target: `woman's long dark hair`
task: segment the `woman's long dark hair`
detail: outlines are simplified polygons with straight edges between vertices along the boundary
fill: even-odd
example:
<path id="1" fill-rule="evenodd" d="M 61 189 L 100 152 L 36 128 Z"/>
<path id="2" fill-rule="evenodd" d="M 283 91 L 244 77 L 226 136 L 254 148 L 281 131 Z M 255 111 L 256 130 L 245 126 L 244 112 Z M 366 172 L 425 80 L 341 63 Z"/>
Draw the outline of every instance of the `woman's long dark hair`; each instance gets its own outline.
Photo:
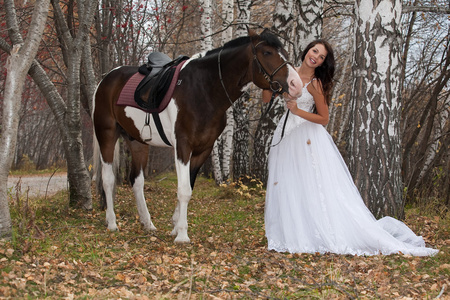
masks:
<path id="1" fill-rule="evenodd" d="M 311 48 L 318 44 L 320 44 L 324 46 L 327 52 L 326 57 L 322 65 L 316 68 L 314 76 L 320 80 L 322 84 L 323 92 L 327 103 L 329 106 L 331 99 L 331 93 L 333 85 L 333 80 L 335 69 L 335 61 L 334 54 L 333 50 L 331 46 L 326 40 L 319 39 L 310 43 L 305 49 L 302 54 L 301 59 L 303 63 L 303 59 L 304 61 L 306 55 Z"/>

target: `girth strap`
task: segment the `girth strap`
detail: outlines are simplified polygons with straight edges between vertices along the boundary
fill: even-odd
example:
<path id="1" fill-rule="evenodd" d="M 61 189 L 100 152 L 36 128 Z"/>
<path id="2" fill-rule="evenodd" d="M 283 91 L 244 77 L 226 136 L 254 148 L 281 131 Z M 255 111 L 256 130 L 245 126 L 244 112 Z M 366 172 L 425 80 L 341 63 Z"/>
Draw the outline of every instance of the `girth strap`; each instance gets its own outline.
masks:
<path id="1" fill-rule="evenodd" d="M 164 142 L 166 144 L 169 146 L 172 146 L 168 139 L 167 138 L 164 132 L 163 128 L 159 115 L 159 113 L 155 112 L 153 114 L 152 112 L 153 119 L 159 134 L 161 138 Z"/>

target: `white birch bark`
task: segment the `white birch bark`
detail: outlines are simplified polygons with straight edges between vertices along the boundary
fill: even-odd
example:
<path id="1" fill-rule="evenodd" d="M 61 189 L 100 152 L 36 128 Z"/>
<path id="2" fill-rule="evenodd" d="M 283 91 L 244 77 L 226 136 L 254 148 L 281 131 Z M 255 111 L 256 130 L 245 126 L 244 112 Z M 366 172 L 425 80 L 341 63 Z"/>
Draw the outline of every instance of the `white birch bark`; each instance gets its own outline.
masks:
<path id="1" fill-rule="evenodd" d="M 297 22 L 297 26 L 295 26 L 295 31 L 292 37 L 300 55 L 306 47 L 310 42 L 321 37 L 322 33 L 322 29 L 323 21 L 322 16 L 323 12 L 324 0 L 303 0 L 295 2 L 296 10 L 298 13 Z"/>
<path id="2" fill-rule="evenodd" d="M 0 147 L 0 237 L 6 236 L 7 237 L 11 236 L 12 231 L 10 213 L 8 204 L 7 185 L 7 180 L 10 167 L 13 159 L 17 141 L 18 119 L 23 89 L 26 76 L 36 54 L 40 43 L 45 26 L 47 18 L 49 6 L 49 0 L 36 0 L 34 10 L 27 37 L 23 45 L 16 18 L 16 12 L 13 0 L 4 0 L 7 22 L 10 33 L 10 37 L 13 42 L 17 42 L 13 47 L 7 62 L 6 68 L 7 74 L 5 82 L 5 86 L 3 104 L 3 112 L 2 127 Z"/>
<path id="3" fill-rule="evenodd" d="M 246 91 L 234 104 L 233 118 L 234 122 L 233 141 L 233 176 L 234 180 L 238 180 L 242 176 L 248 175 L 250 167 L 249 142 L 250 137 L 249 133 L 250 129 L 249 122 L 249 110 L 248 105 L 242 105 L 249 100 L 249 95 Z M 246 25 L 249 24 L 251 11 L 250 12 L 251 0 L 237 0 L 237 25 L 235 33 L 235 37 L 247 36 L 248 34 Z"/>
<path id="4" fill-rule="evenodd" d="M 201 15 L 200 27 L 201 31 L 201 39 L 202 39 L 200 47 L 202 51 L 206 51 L 211 50 L 213 46 L 211 32 L 212 7 L 211 0 L 203 0 L 199 1 L 199 7 Z"/>
<path id="5" fill-rule="evenodd" d="M 222 181 L 228 181 L 230 178 L 230 174 L 231 160 L 233 152 L 233 132 L 234 126 L 233 107 L 230 107 L 226 113 L 227 124 L 220 138 L 221 142 L 222 150 Z M 222 33 L 222 44 L 223 44 L 231 40 L 232 38 L 233 31 L 231 26 L 227 28 L 231 24 L 234 18 L 233 5 L 233 0 L 222 0 L 222 19 L 224 22 L 223 27 L 226 28 Z"/>
<path id="6" fill-rule="evenodd" d="M 201 15 L 200 27 L 201 35 L 201 46 L 200 44 L 201 51 L 208 51 L 212 49 L 211 22 L 211 12 L 212 10 L 211 5 L 211 0 L 201 0 L 199 3 L 199 7 Z M 221 169 L 220 149 L 217 139 L 213 147 L 211 154 L 211 159 L 213 175 L 216 182 L 218 184 L 222 183 L 223 181 Z"/>
<path id="7" fill-rule="evenodd" d="M 283 37 L 284 47 L 288 52 L 291 57 L 288 59 L 296 65 L 300 64 L 301 53 L 308 43 L 320 37 L 322 30 L 322 21 L 321 16 L 323 9 L 323 1 L 303 0 L 298 1 L 288 0 L 277 0 L 275 6 L 273 26 L 272 30 Z M 255 151 L 255 163 L 253 169 L 258 178 L 265 182 L 267 178 L 267 160 L 273 133 L 285 110 L 285 105 L 281 98 L 276 98 L 271 111 L 266 118 L 260 120 L 256 134 Z"/>
<path id="8" fill-rule="evenodd" d="M 324 0 L 278 0 L 275 2 L 274 23 L 273 27 L 278 31 L 280 35 L 284 37 L 287 42 L 285 48 L 291 56 L 294 63 L 299 63 L 302 52 L 311 41 L 321 37 L 322 33 L 322 17 Z"/>
<path id="9" fill-rule="evenodd" d="M 350 169 L 356 184 L 366 204 L 376 217 L 387 215 L 398 217 L 403 217 L 402 181 L 401 174 L 401 133 L 399 129 L 401 109 L 400 93 L 401 57 L 401 42 L 400 21 L 402 4 L 400 0 L 383 0 L 379 1 L 365 0 L 356 0 L 355 7 L 354 57 L 353 68 L 352 111 L 352 125 L 349 146 Z"/>
<path id="10" fill-rule="evenodd" d="M 339 76 L 335 83 L 333 90 L 332 102 L 329 110 L 330 120 L 327 129 L 334 138 L 334 140 L 337 145 L 341 144 L 344 135 L 344 131 L 348 126 L 348 122 L 350 114 L 350 107 L 349 101 L 351 92 L 347 90 L 349 85 L 346 78 L 350 78 L 351 72 L 350 67 L 351 69 L 353 47 L 351 43 L 348 43 L 348 47 L 344 55 L 341 55 L 341 60 L 338 64 L 342 65 Z"/>

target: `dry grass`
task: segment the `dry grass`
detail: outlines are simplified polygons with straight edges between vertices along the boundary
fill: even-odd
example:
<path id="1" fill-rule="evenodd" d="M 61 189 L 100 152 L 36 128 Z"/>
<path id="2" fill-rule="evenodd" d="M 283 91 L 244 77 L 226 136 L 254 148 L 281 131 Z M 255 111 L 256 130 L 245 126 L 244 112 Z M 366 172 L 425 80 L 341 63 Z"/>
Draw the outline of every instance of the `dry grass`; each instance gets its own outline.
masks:
<path id="1" fill-rule="evenodd" d="M 323 255 L 304 254 L 300 255 L 283 254 L 266 250 L 263 219 L 264 209 L 264 191 L 257 182 L 218 188 L 212 181 L 202 178 L 197 181 L 193 197 L 189 205 L 189 233 L 192 243 L 187 245 L 173 244 L 170 219 L 175 206 L 176 180 L 174 174 L 164 174 L 165 179 L 147 183 L 145 193 L 154 224 L 159 229 L 154 233 L 144 232 L 139 223 L 131 189 L 125 186 L 118 189 L 116 208 L 120 232 L 108 232 L 105 225 L 105 213 L 96 209 L 90 212 L 69 209 L 67 194 L 61 193 L 44 202 L 40 199 L 16 200 L 11 202 L 15 233 L 12 241 L 0 241 L 0 298 L 97 299 L 295 299 L 303 298 L 320 299 L 387 299 L 400 298 L 425 299 L 450 297 L 449 214 L 443 211 L 424 213 L 423 208 L 408 208 L 406 222 L 416 233 L 422 235 L 431 246 L 439 248 L 441 252 L 434 257 L 420 258 L 400 255 L 359 257 L 329 254 Z"/>

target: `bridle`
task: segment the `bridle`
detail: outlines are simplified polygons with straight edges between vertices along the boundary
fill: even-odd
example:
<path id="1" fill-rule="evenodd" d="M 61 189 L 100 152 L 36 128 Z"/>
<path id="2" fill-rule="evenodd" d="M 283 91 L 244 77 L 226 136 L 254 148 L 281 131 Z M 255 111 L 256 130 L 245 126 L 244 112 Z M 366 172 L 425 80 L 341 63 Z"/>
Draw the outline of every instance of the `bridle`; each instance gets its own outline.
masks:
<path id="1" fill-rule="evenodd" d="M 281 65 L 276 68 L 270 75 L 265 69 L 259 60 L 257 56 L 256 49 L 259 45 L 266 41 L 259 41 L 256 45 L 252 45 L 253 58 L 256 62 L 260 72 L 262 73 L 265 79 L 269 84 L 272 94 L 268 107 L 262 115 L 260 119 L 264 118 L 270 110 L 273 104 L 274 100 L 277 95 L 281 95 L 283 92 L 283 88 L 281 84 L 277 81 L 273 81 L 273 76 L 283 67 L 288 64 L 292 66 L 293 64 L 281 57 L 284 61 Z M 223 48 L 219 51 L 218 58 L 218 68 L 220 81 L 227 97 L 234 111 L 236 110 L 224 84 L 221 69 L 221 55 Z M 285 126 L 286 126 L 286 121 L 288 116 L 286 114 L 286 119 L 283 127 L 283 131 L 281 139 L 283 138 Z M 275 145 L 274 146 L 278 145 L 281 141 L 281 140 Z"/>
<path id="2" fill-rule="evenodd" d="M 273 81 L 273 76 L 282 68 L 286 65 L 288 64 L 292 65 L 293 64 L 288 61 L 287 61 L 282 57 L 284 61 L 281 65 L 276 68 L 269 76 L 269 74 L 265 69 L 261 63 L 257 56 L 256 49 L 259 45 L 265 42 L 266 41 L 261 41 L 254 45 L 252 44 L 253 58 L 258 66 L 259 70 L 263 75 L 266 80 L 269 84 L 270 88 L 273 93 L 273 95 L 278 94 L 282 94 L 283 92 L 283 88 L 281 84 L 277 81 Z"/>
<path id="3" fill-rule="evenodd" d="M 256 49 L 259 45 L 266 41 L 260 41 L 255 45 L 251 42 L 252 46 L 253 58 L 257 65 L 260 71 L 263 75 L 265 79 L 269 84 L 272 95 L 268 106 L 264 114 L 260 117 L 262 118 L 266 115 L 271 108 L 274 100 L 277 95 L 281 95 L 283 92 L 283 87 L 278 81 L 274 81 L 273 78 L 277 72 L 287 64 L 292 65 L 292 63 L 285 60 L 282 56 L 283 62 L 280 66 L 278 66 L 270 75 L 266 70 L 261 63 L 257 56 Z M 230 97 L 224 84 L 221 69 L 221 55 L 223 47 L 218 54 L 218 68 L 220 81 L 227 97 L 230 102 L 233 108 L 233 102 Z"/>

